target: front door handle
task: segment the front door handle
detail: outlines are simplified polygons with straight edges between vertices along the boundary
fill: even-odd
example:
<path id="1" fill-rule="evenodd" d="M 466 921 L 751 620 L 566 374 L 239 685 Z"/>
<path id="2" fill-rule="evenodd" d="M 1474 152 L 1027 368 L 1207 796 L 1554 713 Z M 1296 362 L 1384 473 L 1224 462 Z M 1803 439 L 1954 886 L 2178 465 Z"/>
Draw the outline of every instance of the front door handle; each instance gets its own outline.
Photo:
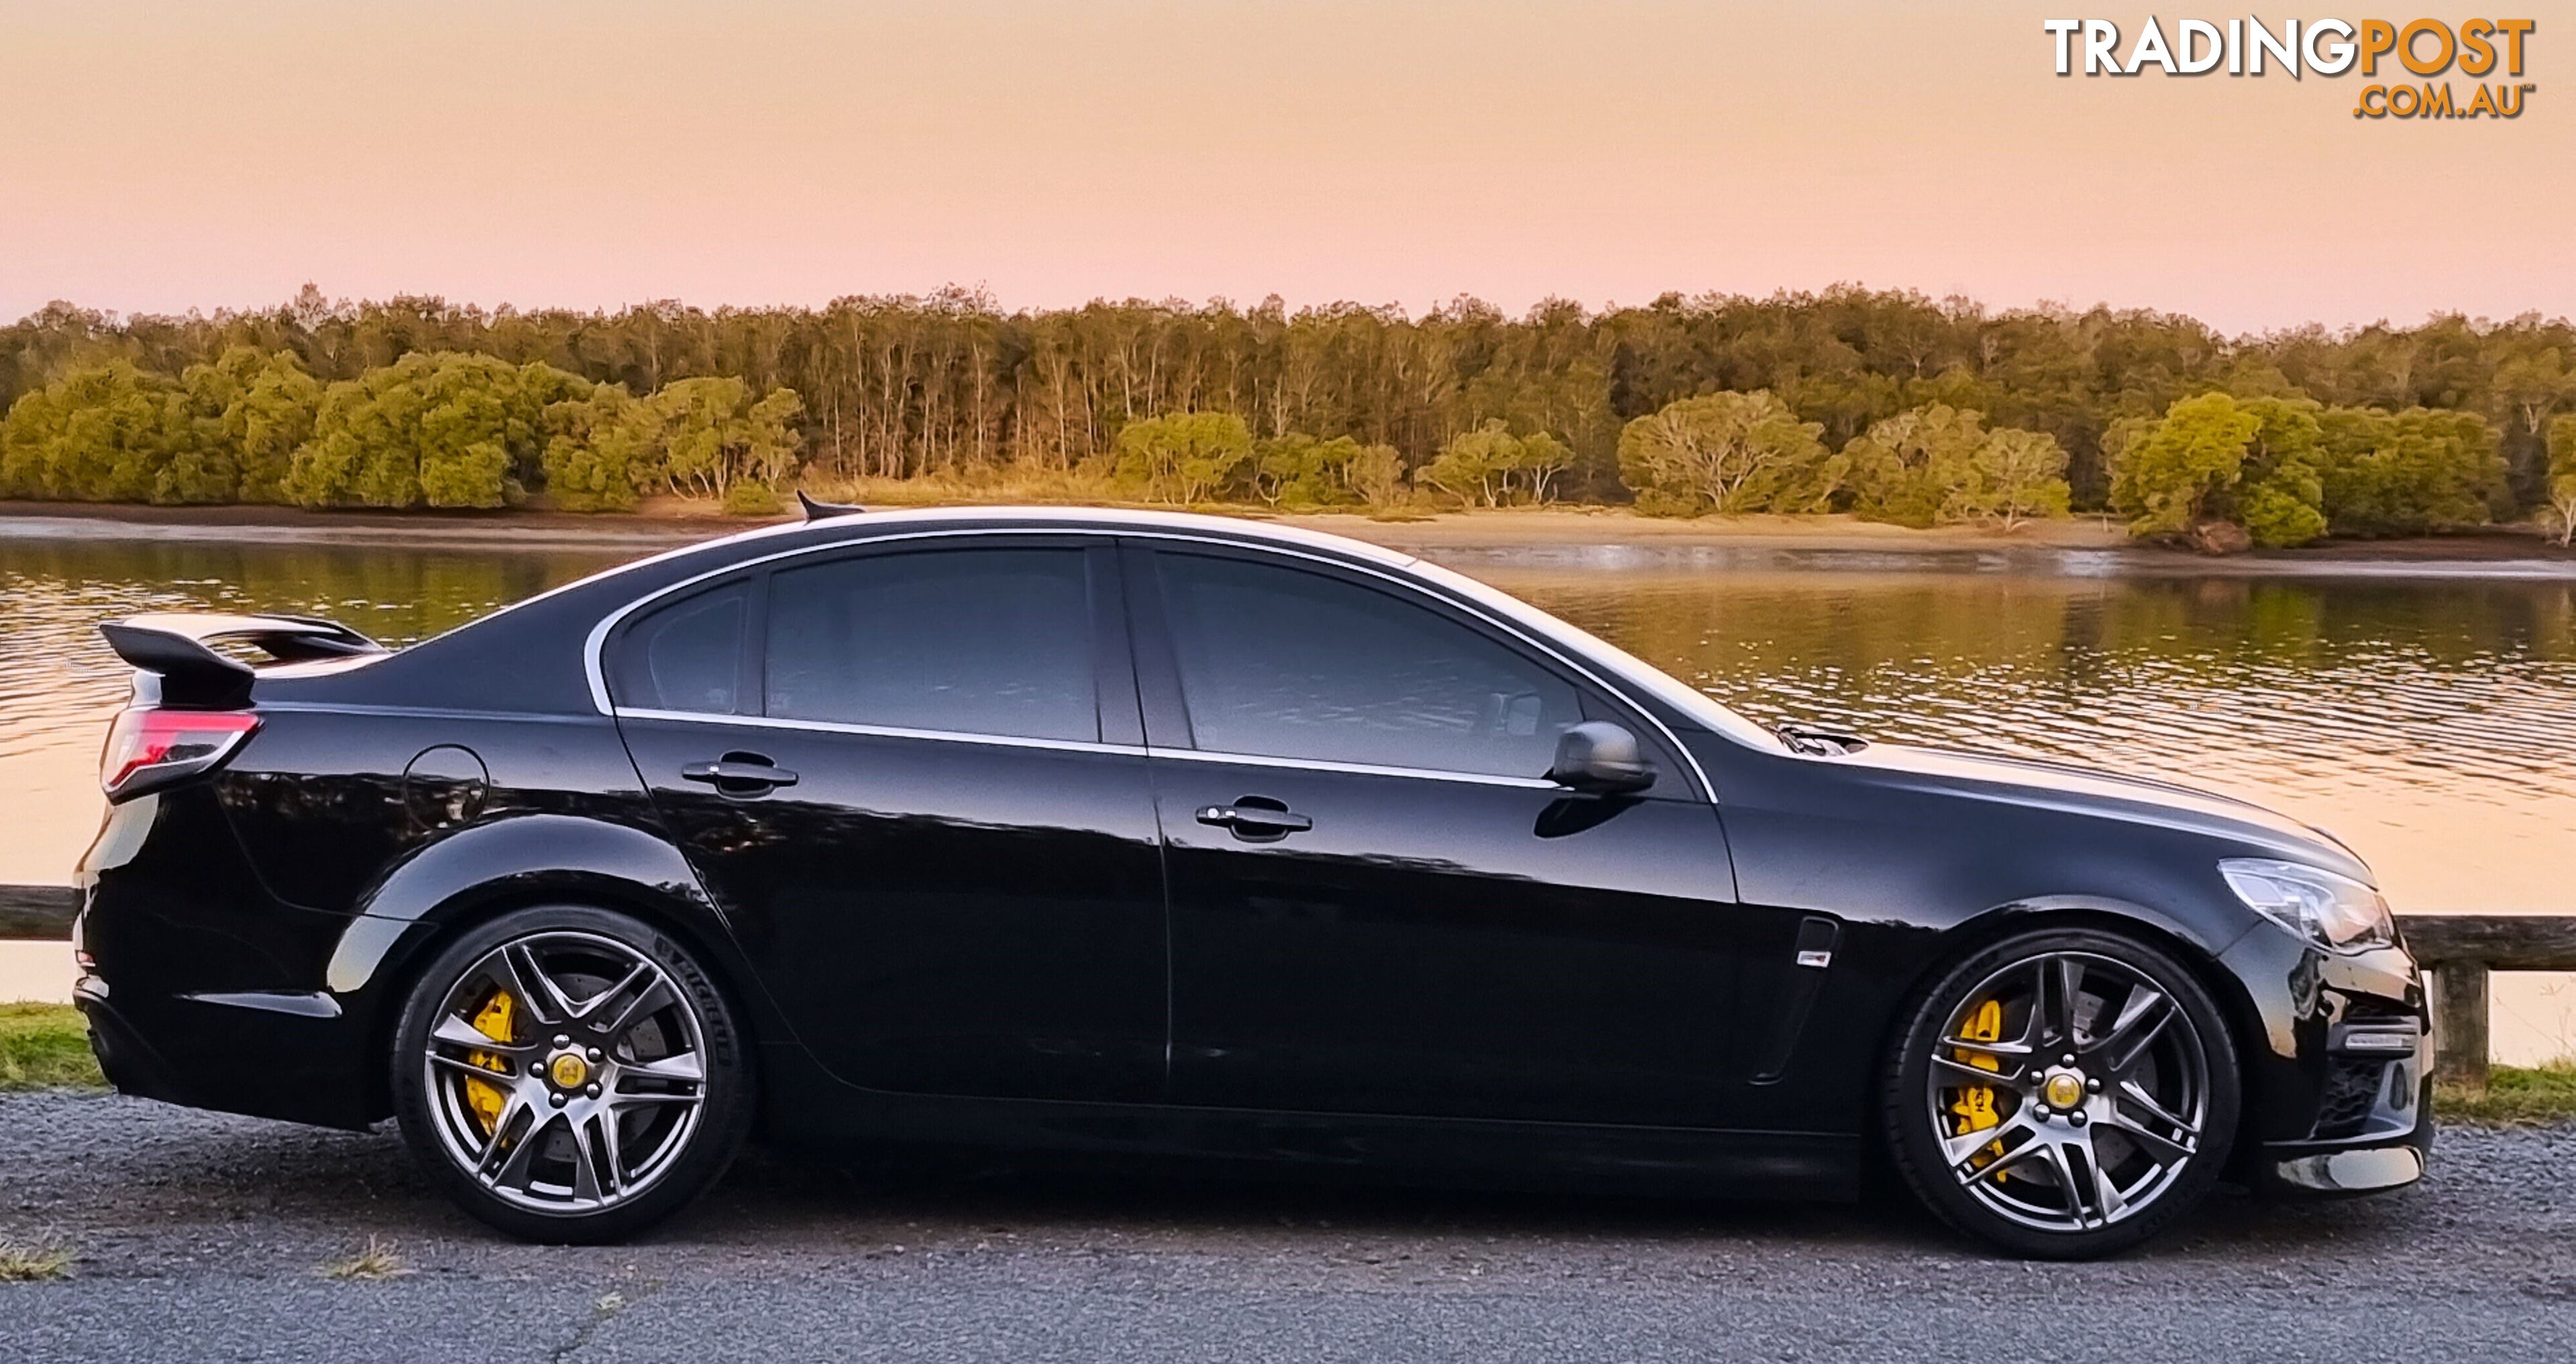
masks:
<path id="1" fill-rule="evenodd" d="M 1310 817 L 1280 808 L 1268 808 L 1239 801 L 1233 806 L 1206 806 L 1197 811 L 1196 819 L 1203 824 L 1229 828 L 1240 837 L 1275 839 L 1287 834 L 1312 829 L 1313 821 Z"/>
<path id="2" fill-rule="evenodd" d="M 775 788 L 795 785 L 800 780 L 797 773 L 777 767 L 767 757 L 757 754 L 737 752 L 726 754 L 718 761 L 688 763 L 679 770 L 684 780 L 713 784 L 721 794 L 736 795 L 758 794 Z"/>

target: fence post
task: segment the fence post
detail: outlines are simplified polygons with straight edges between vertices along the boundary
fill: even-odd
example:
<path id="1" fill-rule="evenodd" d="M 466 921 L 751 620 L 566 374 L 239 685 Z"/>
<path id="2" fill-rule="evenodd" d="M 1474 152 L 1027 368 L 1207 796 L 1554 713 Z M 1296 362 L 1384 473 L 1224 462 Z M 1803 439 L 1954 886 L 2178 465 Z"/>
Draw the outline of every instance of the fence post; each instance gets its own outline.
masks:
<path id="1" fill-rule="evenodd" d="M 2484 1090 L 2489 1082 L 2489 968 L 2482 962 L 2447 959 L 2434 968 L 2434 1030 L 2436 1046 L 2434 1077 L 2437 1083 Z"/>

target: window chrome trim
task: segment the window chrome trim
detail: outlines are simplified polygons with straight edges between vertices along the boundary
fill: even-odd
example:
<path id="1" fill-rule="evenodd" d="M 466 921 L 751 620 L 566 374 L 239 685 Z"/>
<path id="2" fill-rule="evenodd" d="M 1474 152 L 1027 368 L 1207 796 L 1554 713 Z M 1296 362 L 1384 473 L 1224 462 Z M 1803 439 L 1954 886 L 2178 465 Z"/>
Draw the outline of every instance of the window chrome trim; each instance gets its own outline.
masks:
<path id="1" fill-rule="evenodd" d="M 640 708 L 616 710 L 616 718 L 751 727 L 792 731 L 981 744 L 986 745 L 1143 756 L 1148 752 L 1143 746 L 962 731 L 929 730 L 904 727 L 706 712 L 690 712 Z"/>
<path id="2" fill-rule="evenodd" d="M 1275 768 L 1287 770 L 1449 781 L 1525 789 L 1571 792 L 1569 788 L 1553 780 L 1441 769 L 1431 769 L 1183 749 L 1158 748 L 1150 750 L 1153 757 L 1189 761 Z"/>
<path id="3" fill-rule="evenodd" d="M 1237 539 L 1148 526 L 977 526 L 862 535 L 739 560 L 649 592 L 606 614 L 588 633 L 584 647 L 585 672 L 594 706 L 601 715 L 795 727 L 823 722 L 772 721 L 765 717 L 616 709 L 610 699 L 604 681 L 603 649 L 608 635 L 635 612 L 699 584 L 780 561 L 887 544 L 938 539 L 1026 536 L 1081 536 L 1193 543 L 1300 560 L 1376 578 L 1421 596 L 1430 596 L 1541 652 L 1616 698 L 1661 734 L 1685 766 L 1701 799 L 1715 804 L 1716 791 L 1703 766 L 1674 731 L 1627 690 L 1610 681 L 1573 651 L 1479 605 L 1435 592 L 1431 585 L 1367 563 L 1338 558 L 1256 538 Z M 1432 776 L 1555 789 L 1557 784 L 1540 779 L 1227 755 L 1207 755 L 1198 750 L 1155 749 L 1155 756 L 1181 757 L 1404 776 Z M 1071 746 L 1090 750 L 1146 752 L 1113 745 L 903 730 L 887 732 L 890 736 L 959 739 L 1030 746 Z M 837 726 L 854 733 L 877 733 L 871 726 Z"/>
<path id="4" fill-rule="evenodd" d="M 621 719 L 748 727 L 794 731 L 1094 753 L 1348 774 L 1450 781 L 1528 789 L 1563 791 L 1571 789 L 1549 779 L 1274 756 L 1161 748 L 1099 742 L 770 717 L 647 709 L 621 709 L 614 713 Z"/>

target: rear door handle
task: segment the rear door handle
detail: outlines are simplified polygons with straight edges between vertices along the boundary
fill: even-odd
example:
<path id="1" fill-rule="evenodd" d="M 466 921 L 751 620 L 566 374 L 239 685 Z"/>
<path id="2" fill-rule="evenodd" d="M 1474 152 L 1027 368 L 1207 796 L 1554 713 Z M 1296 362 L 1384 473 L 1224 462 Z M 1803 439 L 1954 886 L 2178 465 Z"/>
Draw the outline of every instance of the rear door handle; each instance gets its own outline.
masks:
<path id="1" fill-rule="evenodd" d="M 1314 823 L 1310 817 L 1290 811 L 1238 804 L 1233 806 L 1206 806 L 1197 811 L 1196 819 L 1203 824 L 1229 828 L 1240 836 L 1251 838 L 1263 837 L 1274 838 L 1311 829 Z"/>
<path id="2" fill-rule="evenodd" d="M 720 792 L 728 794 L 753 794 L 770 789 L 795 785 L 799 779 L 798 774 L 775 766 L 764 756 L 730 752 L 718 761 L 689 763 L 681 767 L 680 774 L 684 780 L 713 784 Z"/>

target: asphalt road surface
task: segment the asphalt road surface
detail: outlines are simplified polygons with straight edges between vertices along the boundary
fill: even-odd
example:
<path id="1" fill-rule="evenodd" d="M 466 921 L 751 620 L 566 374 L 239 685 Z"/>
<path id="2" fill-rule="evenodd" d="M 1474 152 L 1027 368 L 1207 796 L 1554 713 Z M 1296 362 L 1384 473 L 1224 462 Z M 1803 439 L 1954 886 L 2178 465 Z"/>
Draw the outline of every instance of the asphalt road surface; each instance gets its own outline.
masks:
<path id="1" fill-rule="evenodd" d="M 888 1164 L 847 1171 L 753 1155 L 698 1207 L 637 1245 L 574 1250 L 502 1242 L 431 1195 L 389 1130 L 356 1136 L 208 1115 L 118 1097 L 0 1095 L 0 1240 L 55 1239 L 80 1255 L 67 1281 L 0 1285 L 0 1360 L 55 1361 L 831 1361 L 1422 1361 L 1843 1360 L 1999 1364 L 2015 1361 L 2557 1361 L 2576 1357 L 2576 1129 L 2446 1132 L 2428 1183 L 2392 1197 L 2322 1205 L 2263 1205 L 2224 1195 L 2167 1241 L 2111 1264 L 2039 1266 L 1989 1257 L 1898 1208 L 1649 1202 L 1216 1182 L 1132 1174 Z M 329 1280 L 319 1270 L 373 1238 L 391 1245 L 407 1272 L 379 1281 Z"/>

